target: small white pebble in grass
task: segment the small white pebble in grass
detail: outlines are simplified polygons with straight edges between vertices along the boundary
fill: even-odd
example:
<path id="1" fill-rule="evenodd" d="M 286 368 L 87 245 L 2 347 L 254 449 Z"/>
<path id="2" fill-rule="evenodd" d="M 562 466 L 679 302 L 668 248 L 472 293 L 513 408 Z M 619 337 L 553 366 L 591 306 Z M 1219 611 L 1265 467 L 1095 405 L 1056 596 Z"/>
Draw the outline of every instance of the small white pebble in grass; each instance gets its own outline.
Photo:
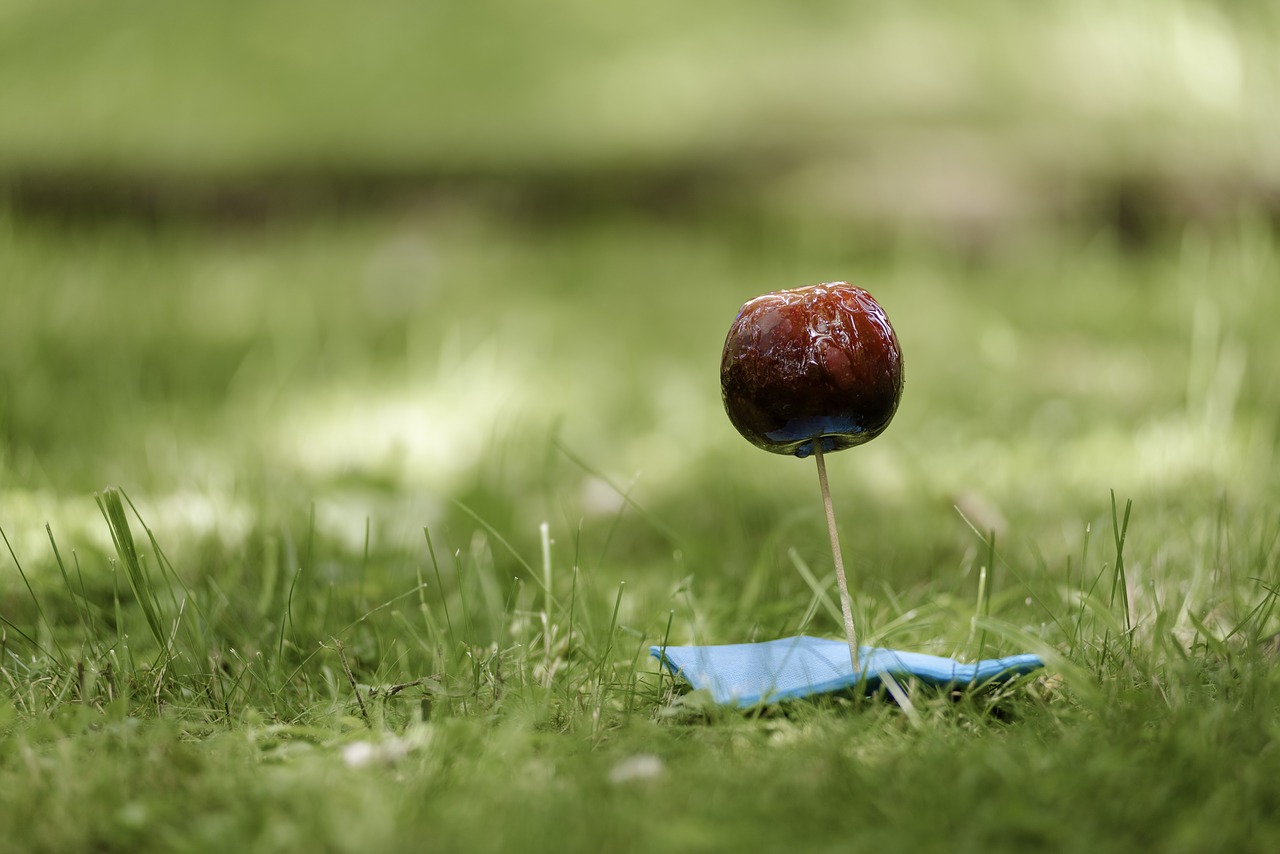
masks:
<path id="1" fill-rule="evenodd" d="M 342 749 L 342 757 L 348 767 L 357 768 L 375 764 L 391 765 L 406 756 L 415 746 L 412 740 L 407 738 L 392 738 L 378 743 L 360 740 L 346 744 Z"/>
<path id="2" fill-rule="evenodd" d="M 608 778 L 612 784 L 621 784 L 636 781 L 653 780 L 661 777 L 665 771 L 665 766 L 661 758 L 652 754 L 639 754 L 622 760 L 611 769 Z"/>
<path id="3" fill-rule="evenodd" d="M 362 767 L 371 763 L 375 759 L 376 749 L 374 745 L 366 741 L 355 741 L 344 746 L 342 753 L 344 761 L 349 767 Z"/>

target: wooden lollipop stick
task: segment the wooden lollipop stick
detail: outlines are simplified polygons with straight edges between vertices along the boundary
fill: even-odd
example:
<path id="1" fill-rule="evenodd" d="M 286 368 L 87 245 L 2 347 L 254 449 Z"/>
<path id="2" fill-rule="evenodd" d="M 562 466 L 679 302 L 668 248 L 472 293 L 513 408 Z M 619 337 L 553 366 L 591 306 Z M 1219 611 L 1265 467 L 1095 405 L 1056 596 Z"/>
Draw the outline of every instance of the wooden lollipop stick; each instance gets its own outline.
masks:
<path id="1" fill-rule="evenodd" d="M 830 493 L 822 446 L 821 437 L 816 437 L 813 442 L 814 453 L 835 566 L 847 642 L 849 647 L 850 659 L 855 673 L 860 670 L 859 655 L 855 628 L 852 615 L 852 608 Z"/>

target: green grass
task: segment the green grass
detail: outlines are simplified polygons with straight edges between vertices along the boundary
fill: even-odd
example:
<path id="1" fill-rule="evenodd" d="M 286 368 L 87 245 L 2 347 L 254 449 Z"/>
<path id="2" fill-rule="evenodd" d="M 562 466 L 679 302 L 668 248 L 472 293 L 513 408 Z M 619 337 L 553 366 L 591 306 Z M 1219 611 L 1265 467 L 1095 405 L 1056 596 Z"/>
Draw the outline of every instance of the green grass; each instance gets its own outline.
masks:
<path id="1" fill-rule="evenodd" d="M 5 411 L 3 616 L 0 793 L 5 836 L 21 848 L 343 849 L 410 844 L 446 850 L 780 847 L 843 850 L 851 840 L 898 847 L 1270 850 L 1276 787 L 1277 491 L 1273 384 L 1276 251 L 1270 232 L 1248 216 L 1219 231 L 1189 228 L 1142 256 L 1119 251 L 1103 232 L 973 256 L 920 243 L 865 246 L 812 222 L 750 216 L 669 223 L 627 216 L 547 227 L 428 213 L 412 216 L 310 222 L 252 233 L 6 222 L 1 265 L 16 294 L 3 317 Z M 864 449 L 831 458 L 837 514 L 855 575 L 862 631 L 875 642 L 964 658 L 1036 650 L 1051 662 L 1045 676 L 958 700 L 912 688 L 919 729 L 883 700 L 854 706 L 844 697 L 740 714 L 715 708 L 656 672 L 647 645 L 841 633 L 813 467 L 761 453 L 736 437 L 720 410 L 715 368 L 722 335 L 741 300 L 761 290 L 844 275 L 870 287 L 896 321 L 907 357 L 907 393 L 893 429 Z"/>
<path id="2" fill-rule="evenodd" d="M 395 3 L 325 11 L 283 0 L 226 15 L 219 6 L 0 2 L 0 846 L 10 850 L 926 850 L 1271 851 L 1279 849 L 1280 527 L 1277 179 L 1275 10 L 1262 3 L 982 3 L 956 11 L 910 6 L 651 4 L 633 15 L 583 3 Z M 736 435 L 723 413 L 716 374 L 723 338 L 741 302 L 764 291 L 837 279 L 865 285 L 887 309 L 905 349 L 906 393 L 892 427 L 873 443 L 827 461 L 863 641 L 963 659 L 1037 651 L 1047 670 L 1006 687 L 952 697 L 907 684 L 918 723 L 884 698 L 837 696 L 737 713 L 658 672 L 648 646 L 843 634 L 814 464 L 762 453 Z"/>

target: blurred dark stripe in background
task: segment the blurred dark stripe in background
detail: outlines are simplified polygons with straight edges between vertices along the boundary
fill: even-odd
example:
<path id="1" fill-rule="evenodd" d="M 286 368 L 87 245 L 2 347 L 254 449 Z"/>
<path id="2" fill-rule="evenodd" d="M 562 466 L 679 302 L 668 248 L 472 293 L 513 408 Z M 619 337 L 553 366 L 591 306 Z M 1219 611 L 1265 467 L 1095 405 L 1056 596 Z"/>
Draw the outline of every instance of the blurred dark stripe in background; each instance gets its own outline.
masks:
<path id="1" fill-rule="evenodd" d="M 0 6 L 0 198 L 16 215 L 60 218 L 207 219 L 228 225 L 310 214 L 477 199 L 495 211 L 540 221 L 621 206 L 668 216 L 737 209 L 837 219 L 876 232 L 908 229 L 966 242 L 985 242 L 1069 222 L 1105 225 L 1133 242 L 1173 222 L 1233 218 L 1243 207 L 1275 221 L 1280 208 L 1280 12 L 1270 3 L 1149 2 L 1117 5 L 1095 2 L 916 4 L 654 2 L 632 7 L 561 0 L 540 2 L 315 4 L 293 0 L 248 4 L 5 0 Z"/>

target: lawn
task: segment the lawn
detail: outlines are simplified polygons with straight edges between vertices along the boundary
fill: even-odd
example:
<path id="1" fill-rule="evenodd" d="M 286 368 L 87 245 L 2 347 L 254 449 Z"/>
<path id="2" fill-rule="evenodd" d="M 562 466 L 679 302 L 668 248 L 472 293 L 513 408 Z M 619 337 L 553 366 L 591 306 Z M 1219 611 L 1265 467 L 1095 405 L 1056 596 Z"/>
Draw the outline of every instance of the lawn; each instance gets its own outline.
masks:
<path id="1" fill-rule="evenodd" d="M 12 850 L 919 850 L 1277 850 L 1280 806 L 1280 472 L 1277 468 L 1280 244 L 1276 224 L 1274 11 L 1186 3 L 1154 4 L 1149 18 L 1086 4 L 1053 4 L 1047 23 L 990 3 L 979 14 L 760 9 L 732 17 L 714 4 L 674 26 L 664 5 L 632 22 L 564 1 L 514 30 L 432 3 L 312 18 L 296 3 L 276 2 L 235 23 L 195 7 L 109 21 L 92 4 L 4 4 L 0 74 L 0 834 Z M 953 695 L 907 683 L 914 718 L 886 698 L 840 695 L 738 712 L 659 672 L 649 645 L 762 641 L 801 633 L 843 637 L 814 462 L 764 454 L 738 436 L 723 413 L 717 376 L 723 339 L 741 303 L 764 291 L 839 279 L 868 288 L 892 318 L 904 350 L 907 386 L 894 424 L 870 445 L 829 456 L 833 495 L 864 641 L 962 659 L 1039 652 L 1047 669 L 1003 687 Z M 1022 75 L 1024 50 L 1034 50 L 1054 73 Z"/>

